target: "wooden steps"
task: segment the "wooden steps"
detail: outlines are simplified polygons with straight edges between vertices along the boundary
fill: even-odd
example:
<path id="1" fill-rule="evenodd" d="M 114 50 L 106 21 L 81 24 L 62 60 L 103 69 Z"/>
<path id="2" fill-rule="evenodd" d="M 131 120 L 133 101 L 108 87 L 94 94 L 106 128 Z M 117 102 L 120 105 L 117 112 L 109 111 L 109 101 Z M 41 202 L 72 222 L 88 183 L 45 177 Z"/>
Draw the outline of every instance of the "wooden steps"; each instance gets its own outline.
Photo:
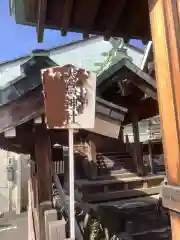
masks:
<path id="1" fill-rule="evenodd" d="M 125 152 L 107 152 L 97 153 L 96 155 L 96 159 L 92 161 L 88 161 L 83 151 L 84 151 L 81 145 L 77 146 L 75 146 L 75 151 L 74 157 L 75 155 L 76 171 L 79 173 L 76 175 L 80 177 L 78 178 L 82 178 L 81 173 L 84 177 L 85 174 L 88 179 L 91 178 L 92 171 L 95 167 L 96 169 L 96 177 L 98 178 L 102 176 L 106 176 L 108 175 L 112 176 L 116 174 L 135 173 L 136 173 L 136 169 L 135 164 L 132 158 L 129 153 Z"/>
<path id="2" fill-rule="evenodd" d="M 115 179 L 111 179 L 91 180 L 92 181 L 86 180 L 76 180 L 75 183 L 75 189 L 81 193 L 83 197 L 83 201 L 92 202 L 96 202 L 107 201 L 115 199 L 120 199 L 134 197 L 144 196 L 149 195 L 158 194 L 160 190 L 160 185 L 164 179 L 164 175 L 151 175 L 153 176 L 141 177 L 136 176 L 132 177 L 125 177 L 119 176 L 119 177 Z"/>
<path id="3" fill-rule="evenodd" d="M 95 209 L 102 222 L 103 225 L 110 229 L 117 229 L 119 225 L 122 231 L 125 227 L 125 231 L 129 233 L 133 236 L 133 239 L 139 240 L 143 239 L 154 240 L 170 240 L 169 238 L 165 238 L 168 236 L 170 224 L 169 217 L 167 214 L 160 214 L 157 207 L 159 195 L 154 195 L 150 196 L 127 199 L 125 200 L 113 201 L 105 203 L 93 204 L 95 205 Z M 150 236 L 155 238 L 151 239 Z"/>
<path id="4" fill-rule="evenodd" d="M 111 152 L 110 151 L 106 152 L 98 153 L 96 161 L 97 163 L 98 173 L 97 177 L 92 180 L 83 179 L 75 181 L 75 188 L 77 192 L 79 192 L 82 197 L 82 201 L 86 201 L 90 203 L 107 201 L 111 201 L 116 199 L 120 199 L 136 197 L 157 194 L 160 192 L 160 188 L 161 184 L 164 179 L 164 174 L 156 175 L 151 175 L 144 177 L 139 177 L 135 174 L 136 172 L 135 164 L 132 158 L 129 153 L 125 152 Z M 89 164 L 86 167 L 87 172 L 91 170 Z M 156 170 L 160 172 L 161 168 Z"/>
<path id="5" fill-rule="evenodd" d="M 135 173 L 129 172 L 129 171 L 125 169 L 120 169 L 122 170 L 112 170 L 111 172 L 111 170 L 107 173 L 109 174 L 100 175 L 96 177 L 96 180 L 111 179 L 117 179 L 121 177 L 134 177 L 138 175 Z"/>
<path id="6" fill-rule="evenodd" d="M 102 192 L 91 194 L 84 193 L 83 196 L 83 201 L 92 202 L 96 202 L 109 201 L 115 199 L 138 197 L 141 196 L 152 195 L 160 192 L 160 187 L 158 186 L 156 187 L 146 188 L 126 190 L 116 191 L 110 191 Z"/>
<path id="7" fill-rule="evenodd" d="M 151 231 L 142 231 L 133 235 L 134 240 L 153 240 L 151 239 L 156 240 L 171 240 L 171 231 L 170 227 L 164 227 L 164 228 L 149 230 Z"/>
<path id="8" fill-rule="evenodd" d="M 156 181 L 157 185 L 158 185 L 163 181 L 164 177 L 164 175 L 151 175 L 143 177 L 138 176 L 124 177 L 124 175 L 120 175 L 115 179 L 110 179 L 112 180 L 107 179 L 97 180 L 92 180 L 90 181 L 86 179 L 78 180 L 76 180 L 75 184 L 79 187 L 87 187 L 91 186 L 93 187 L 99 185 L 103 186 L 104 185 L 118 183 L 122 183 L 126 184 L 134 182 L 141 182 L 143 188 L 144 183 L 149 184 Z"/>
<path id="9" fill-rule="evenodd" d="M 136 172 L 136 169 L 135 164 L 132 158 L 129 153 L 125 152 L 105 152 L 101 153 L 98 153 L 97 156 L 97 166 L 99 171 L 99 175 L 104 175 L 108 173 L 108 172 L 117 171 L 123 171 L 121 172 L 127 171 L 132 172 Z"/>
<path id="10" fill-rule="evenodd" d="M 115 207 L 119 209 L 133 209 L 131 208 L 137 209 L 138 207 L 142 207 L 147 206 L 156 205 L 158 201 L 160 195 L 159 194 L 155 194 L 150 196 L 145 196 L 136 198 L 126 199 L 122 199 L 114 201 L 111 201 L 99 203 L 95 204 L 97 203 L 92 204 L 94 210 L 95 210 L 100 206 L 111 206 Z"/>

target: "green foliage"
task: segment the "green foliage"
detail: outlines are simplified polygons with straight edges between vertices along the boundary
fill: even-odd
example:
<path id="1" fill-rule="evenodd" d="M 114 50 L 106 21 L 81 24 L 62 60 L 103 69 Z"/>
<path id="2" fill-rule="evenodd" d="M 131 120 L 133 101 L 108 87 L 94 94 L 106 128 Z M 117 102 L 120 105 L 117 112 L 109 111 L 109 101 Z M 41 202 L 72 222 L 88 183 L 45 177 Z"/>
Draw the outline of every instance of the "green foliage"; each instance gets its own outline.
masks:
<path id="1" fill-rule="evenodd" d="M 109 52 L 105 52 L 101 53 L 102 56 L 107 57 L 109 56 Z"/>
<path id="2" fill-rule="evenodd" d="M 94 66 L 100 66 L 104 63 L 94 63 Z"/>
<path id="3" fill-rule="evenodd" d="M 103 230 L 100 223 L 96 218 L 92 217 L 90 217 L 87 225 L 86 229 L 84 229 L 84 239 L 87 240 L 105 240 L 105 238 Z"/>

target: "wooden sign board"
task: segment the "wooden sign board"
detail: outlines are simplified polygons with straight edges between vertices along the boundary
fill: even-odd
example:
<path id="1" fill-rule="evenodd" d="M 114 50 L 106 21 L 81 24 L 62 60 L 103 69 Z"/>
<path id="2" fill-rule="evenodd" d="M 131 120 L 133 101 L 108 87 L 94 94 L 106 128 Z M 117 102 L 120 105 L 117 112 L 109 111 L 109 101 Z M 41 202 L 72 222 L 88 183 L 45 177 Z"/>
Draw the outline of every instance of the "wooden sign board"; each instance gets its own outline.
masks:
<path id="1" fill-rule="evenodd" d="M 94 128 L 95 116 L 95 108 L 96 86 L 96 75 L 85 70 L 77 68 L 72 65 L 66 65 L 62 67 L 47 68 L 49 69 L 42 70 L 42 81 L 43 85 L 44 97 L 45 111 L 47 119 L 47 127 L 51 129 L 57 128 L 69 128 L 73 129 L 80 128 L 86 128 L 84 129 Z"/>

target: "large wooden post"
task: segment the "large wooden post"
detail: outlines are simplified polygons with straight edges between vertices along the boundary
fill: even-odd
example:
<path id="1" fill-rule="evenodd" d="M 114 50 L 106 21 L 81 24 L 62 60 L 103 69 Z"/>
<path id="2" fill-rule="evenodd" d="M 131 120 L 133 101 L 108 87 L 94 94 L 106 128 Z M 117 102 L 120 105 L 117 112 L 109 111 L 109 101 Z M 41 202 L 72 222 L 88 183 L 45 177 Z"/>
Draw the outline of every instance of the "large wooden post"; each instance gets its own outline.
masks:
<path id="1" fill-rule="evenodd" d="M 49 135 L 47 130 L 43 127 L 39 127 L 41 126 L 35 128 L 35 156 L 37 167 L 37 171 L 38 191 L 38 203 L 41 203 L 45 201 L 51 201 L 52 199 L 52 165 L 51 148 L 51 144 Z"/>
<path id="2" fill-rule="evenodd" d="M 35 157 L 37 169 L 36 176 L 37 181 L 36 198 L 36 205 L 38 216 L 39 234 L 39 238 L 37 239 L 43 240 L 45 232 L 44 227 L 44 210 L 46 210 L 51 208 L 52 196 L 52 163 L 51 150 L 51 146 L 50 137 L 46 128 L 42 126 L 38 126 L 36 127 L 35 128 Z M 48 203 L 48 206 L 43 207 L 45 203 Z"/>
<path id="3" fill-rule="evenodd" d="M 163 138 L 163 143 L 165 158 L 165 162 L 168 184 L 173 185 L 180 185 L 180 26 L 179 21 L 180 5 L 179 0 L 149 0 L 149 6 L 151 25 L 153 44 L 154 48 L 155 66 L 157 81 L 158 94 Z M 172 235 L 174 240 L 178 240 L 180 237 L 180 215 L 176 215 L 171 213 Z"/>

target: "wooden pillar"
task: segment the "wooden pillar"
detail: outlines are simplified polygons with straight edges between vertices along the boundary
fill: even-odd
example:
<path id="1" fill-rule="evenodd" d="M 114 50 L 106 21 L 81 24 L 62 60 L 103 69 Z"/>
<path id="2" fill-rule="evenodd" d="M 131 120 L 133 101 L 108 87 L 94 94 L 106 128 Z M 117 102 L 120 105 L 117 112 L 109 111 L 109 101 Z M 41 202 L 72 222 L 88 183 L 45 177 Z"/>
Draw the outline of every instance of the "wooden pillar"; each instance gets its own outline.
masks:
<path id="1" fill-rule="evenodd" d="M 41 125 L 42 126 L 39 126 L 35 127 L 35 135 L 34 139 L 35 143 L 35 149 L 36 171 L 36 201 L 37 221 L 39 234 L 38 235 L 38 239 L 40 240 L 44 240 L 44 212 L 42 212 L 41 205 L 45 202 L 52 202 L 52 168 L 51 147 L 51 143 L 49 134 L 46 128 Z"/>
<path id="2" fill-rule="evenodd" d="M 131 116 L 133 132 L 134 138 L 133 153 L 133 157 L 137 167 L 137 170 L 140 175 L 144 175 L 144 169 L 143 158 L 142 153 L 140 140 L 139 135 L 139 131 L 138 118 L 138 114 L 137 116 L 136 112 L 134 108 L 132 111 L 131 109 Z"/>
<path id="3" fill-rule="evenodd" d="M 159 103 L 163 139 L 163 143 L 165 158 L 165 162 L 168 184 L 173 185 L 180 185 L 180 35 L 179 12 L 179 0 L 149 0 L 149 6 L 151 26 L 155 61 L 155 65 L 157 84 Z M 178 240 L 180 236 L 180 215 L 171 214 L 172 234 L 172 240 Z"/>
<path id="4" fill-rule="evenodd" d="M 37 170 L 38 193 L 38 203 L 41 203 L 47 201 L 51 201 L 52 199 L 52 167 L 51 148 L 51 143 L 49 135 L 47 130 L 43 127 L 40 127 L 40 126 L 35 128 L 35 155 Z"/>

